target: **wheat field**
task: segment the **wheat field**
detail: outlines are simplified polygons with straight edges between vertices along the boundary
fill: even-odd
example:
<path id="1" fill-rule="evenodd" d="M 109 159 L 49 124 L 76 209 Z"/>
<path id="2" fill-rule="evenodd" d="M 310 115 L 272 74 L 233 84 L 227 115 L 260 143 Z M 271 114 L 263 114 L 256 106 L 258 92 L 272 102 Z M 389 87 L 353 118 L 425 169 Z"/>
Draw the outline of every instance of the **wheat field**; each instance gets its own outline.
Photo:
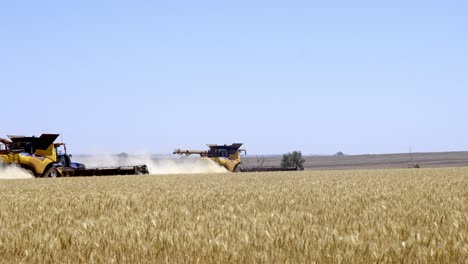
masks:
<path id="1" fill-rule="evenodd" d="M 424 169 L 251 173 L 240 174 L 143 176 L 9 180 L 0 180 L 0 258 L 3 263 L 390 263 L 468 263 L 468 168 L 450 168 L 446 169 Z"/>

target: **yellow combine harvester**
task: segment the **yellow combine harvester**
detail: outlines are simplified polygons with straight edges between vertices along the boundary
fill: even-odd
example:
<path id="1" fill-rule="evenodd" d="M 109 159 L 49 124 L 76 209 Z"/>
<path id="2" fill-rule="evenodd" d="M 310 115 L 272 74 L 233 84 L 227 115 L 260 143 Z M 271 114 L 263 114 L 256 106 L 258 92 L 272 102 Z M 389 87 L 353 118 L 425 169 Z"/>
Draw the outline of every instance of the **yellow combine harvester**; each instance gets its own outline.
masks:
<path id="1" fill-rule="evenodd" d="M 235 143 L 231 145 L 214 145 L 208 144 L 209 150 L 205 151 L 199 150 L 184 150 L 178 149 L 174 150 L 173 154 L 186 155 L 200 155 L 202 159 L 210 159 L 217 163 L 221 166 L 225 167 L 228 171 L 233 172 L 241 172 L 242 170 L 240 165 L 241 163 L 241 152 L 247 152 L 240 148 L 243 144 L 239 143 Z"/>
<path id="2" fill-rule="evenodd" d="M 93 168 L 86 168 L 84 164 L 71 161 L 71 155 L 67 154 L 65 143 L 53 143 L 58 138 L 59 134 L 43 134 L 39 137 L 9 136 L 9 139 L 0 139 L 0 165 L 4 166 L 13 165 L 18 166 L 28 171 L 35 177 L 50 177 L 73 176 L 95 176 L 118 175 L 129 175 L 148 174 L 147 165 L 113 167 Z M 58 149 L 63 148 L 63 150 Z"/>
<path id="3" fill-rule="evenodd" d="M 209 150 L 204 151 L 200 150 L 186 150 L 178 149 L 174 150 L 173 154 L 186 155 L 200 155 L 201 159 L 210 159 L 217 163 L 231 172 L 255 172 L 278 171 L 290 171 L 299 170 L 299 167 L 290 167 L 286 168 L 280 167 L 261 167 L 251 168 L 242 167 L 242 163 L 241 154 L 243 151 L 246 156 L 246 149 L 240 149 L 243 144 L 241 143 L 235 143 L 230 145 L 217 145 L 207 144 Z"/>

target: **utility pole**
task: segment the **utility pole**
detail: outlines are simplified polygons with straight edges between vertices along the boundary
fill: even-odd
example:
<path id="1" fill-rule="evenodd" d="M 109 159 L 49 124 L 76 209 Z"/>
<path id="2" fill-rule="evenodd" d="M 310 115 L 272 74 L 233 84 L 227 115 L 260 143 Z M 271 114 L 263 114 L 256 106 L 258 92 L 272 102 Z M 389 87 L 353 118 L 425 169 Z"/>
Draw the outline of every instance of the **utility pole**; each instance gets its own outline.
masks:
<path id="1" fill-rule="evenodd" d="M 412 151 L 412 147 L 409 148 L 410 159 L 410 163 L 412 168 L 414 168 L 413 158 Z"/>

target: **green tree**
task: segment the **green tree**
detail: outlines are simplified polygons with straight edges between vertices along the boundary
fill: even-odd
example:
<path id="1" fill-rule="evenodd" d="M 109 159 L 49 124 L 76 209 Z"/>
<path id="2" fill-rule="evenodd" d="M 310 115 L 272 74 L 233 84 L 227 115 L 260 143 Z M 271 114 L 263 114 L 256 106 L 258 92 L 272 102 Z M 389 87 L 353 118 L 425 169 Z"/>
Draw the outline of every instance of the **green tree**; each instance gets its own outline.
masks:
<path id="1" fill-rule="evenodd" d="M 302 158 L 302 153 L 299 151 L 293 151 L 292 153 L 288 153 L 283 155 L 281 163 L 281 167 L 284 168 L 296 167 L 297 168 L 301 170 L 305 169 L 304 168 L 303 164 L 305 161 L 306 160 Z"/>

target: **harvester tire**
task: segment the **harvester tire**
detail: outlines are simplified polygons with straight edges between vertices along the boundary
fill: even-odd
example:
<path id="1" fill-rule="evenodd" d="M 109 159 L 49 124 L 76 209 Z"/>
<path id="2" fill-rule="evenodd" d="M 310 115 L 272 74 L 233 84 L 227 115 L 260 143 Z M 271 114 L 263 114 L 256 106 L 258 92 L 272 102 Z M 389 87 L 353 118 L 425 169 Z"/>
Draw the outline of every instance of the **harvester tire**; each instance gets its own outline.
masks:
<path id="1" fill-rule="evenodd" d="M 242 172 L 241 166 L 237 165 L 234 169 L 233 171 L 234 173 L 238 173 Z"/>
<path id="2" fill-rule="evenodd" d="M 51 167 L 47 172 L 43 174 L 43 177 L 46 178 L 50 177 L 53 178 L 59 177 L 60 175 L 58 171 L 55 167 Z"/>

